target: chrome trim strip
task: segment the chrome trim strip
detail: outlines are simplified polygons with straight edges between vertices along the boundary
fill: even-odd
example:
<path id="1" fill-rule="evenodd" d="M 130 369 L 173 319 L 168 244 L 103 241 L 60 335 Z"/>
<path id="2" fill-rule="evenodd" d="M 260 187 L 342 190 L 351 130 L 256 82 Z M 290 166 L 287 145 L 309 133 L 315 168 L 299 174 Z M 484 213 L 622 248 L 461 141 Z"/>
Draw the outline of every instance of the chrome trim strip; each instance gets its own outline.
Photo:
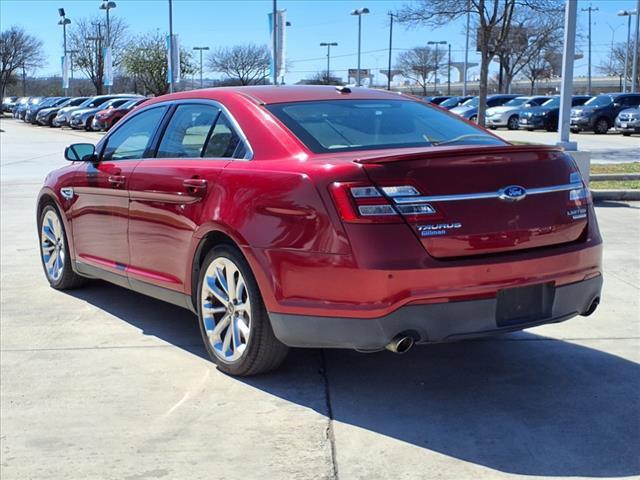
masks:
<path id="1" fill-rule="evenodd" d="M 397 204 L 408 204 L 417 203 L 440 202 L 457 201 L 500 198 L 501 191 L 494 192 L 489 192 L 461 194 L 434 196 L 418 196 L 396 197 L 392 200 Z M 526 189 L 527 196 L 573 190 L 574 189 L 583 189 L 582 183 L 570 183 L 568 184 Z"/>

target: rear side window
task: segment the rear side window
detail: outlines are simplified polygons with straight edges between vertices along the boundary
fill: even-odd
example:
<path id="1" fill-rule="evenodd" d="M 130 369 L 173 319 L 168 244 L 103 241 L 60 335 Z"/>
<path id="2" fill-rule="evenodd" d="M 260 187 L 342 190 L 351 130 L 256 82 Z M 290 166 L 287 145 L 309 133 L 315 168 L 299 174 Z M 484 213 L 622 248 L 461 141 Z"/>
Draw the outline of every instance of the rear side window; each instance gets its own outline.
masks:
<path id="1" fill-rule="evenodd" d="M 200 157 L 212 127 L 219 113 L 219 109 L 209 105 L 185 104 L 177 107 L 165 131 L 155 158 L 195 158 Z"/>
<path id="2" fill-rule="evenodd" d="M 505 145 L 503 141 L 449 114 L 423 103 L 403 100 L 329 100 L 268 105 L 268 109 L 280 120 L 311 150 L 317 153 L 356 150 L 419 147 L 443 145 Z"/>
<path id="3" fill-rule="evenodd" d="M 157 107 L 142 112 L 132 117 L 119 127 L 109 136 L 103 155 L 103 160 L 117 160 L 138 159 L 142 158 L 162 119 L 166 111 L 166 107 Z"/>
<path id="4" fill-rule="evenodd" d="M 228 158 L 233 157 L 240 142 L 240 138 L 225 115 L 221 114 L 216 123 L 204 153 L 204 157 L 211 158 Z M 236 157 L 244 156 L 244 152 L 242 155 L 236 155 Z"/>

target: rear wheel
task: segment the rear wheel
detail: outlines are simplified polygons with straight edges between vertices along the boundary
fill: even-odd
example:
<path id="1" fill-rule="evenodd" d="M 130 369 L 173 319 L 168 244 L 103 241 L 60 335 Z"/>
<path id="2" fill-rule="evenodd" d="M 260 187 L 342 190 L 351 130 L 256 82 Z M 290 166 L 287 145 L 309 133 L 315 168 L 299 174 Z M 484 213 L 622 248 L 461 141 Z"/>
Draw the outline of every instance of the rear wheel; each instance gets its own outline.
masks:
<path id="1" fill-rule="evenodd" d="M 627 137 L 631 135 L 631 133 L 627 132 L 622 132 L 623 137 L 624 136 L 628 136 Z"/>
<path id="2" fill-rule="evenodd" d="M 255 279 L 248 264 L 238 249 L 228 245 L 221 245 L 213 249 L 206 257 L 202 266 L 198 286 L 198 309 L 200 329 L 207 352 L 219 369 L 231 375 L 248 376 L 263 373 L 277 368 L 284 360 L 289 349 L 275 337 Z"/>
<path id="3" fill-rule="evenodd" d="M 476 122 L 477 124 L 477 117 L 478 116 L 474 115 L 469 118 L 469 120 L 472 122 Z"/>
<path id="4" fill-rule="evenodd" d="M 86 131 L 91 131 L 92 129 L 92 125 L 93 117 L 89 117 L 86 122 L 85 127 L 84 127 Z"/>
<path id="5" fill-rule="evenodd" d="M 507 124 L 507 128 L 510 130 L 517 130 L 519 126 L 519 117 L 516 115 L 512 115 L 508 120 Z"/>
<path id="6" fill-rule="evenodd" d="M 606 134 L 609 129 L 609 124 L 606 118 L 600 118 L 595 122 L 594 127 L 594 133 L 599 134 Z"/>
<path id="7" fill-rule="evenodd" d="M 85 278 L 78 275 L 72 270 L 68 244 L 64 227 L 57 210 L 53 205 L 49 204 L 43 208 L 38 222 L 39 226 L 41 259 L 45 274 L 51 286 L 56 289 L 64 290 L 78 287 L 82 285 L 86 282 Z"/>

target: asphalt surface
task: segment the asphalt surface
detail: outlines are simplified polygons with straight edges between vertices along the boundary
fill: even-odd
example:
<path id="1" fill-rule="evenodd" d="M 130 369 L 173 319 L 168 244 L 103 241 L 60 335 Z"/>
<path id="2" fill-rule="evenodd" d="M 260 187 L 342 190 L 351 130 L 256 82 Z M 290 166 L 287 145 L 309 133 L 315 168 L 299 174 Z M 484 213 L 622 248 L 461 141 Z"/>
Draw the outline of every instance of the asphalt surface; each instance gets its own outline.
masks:
<path id="1" fill-rule="evenodd" d="M 605 284 L 602 307 L 590 317 L 485 340 L 420 347 L 401 357 L 387 352 L 368 354 L 335 350 L 295 350 L 279 372 L 251 379 L 235 379 L 220 373 L 205 356 L 194 316 L 184 310 L 96 280 L 81 291 L 57 292 L 49 287 L 41 270 L 34 213 L 36 195 L 46 171 L 64 164 L 61 151 L 66 144 L 100 135 L 32 127 L 6 120 L 0 121 L 1 194 L 0 437 L 1 479 L 410 479 L 486 479 L 526 477 L 640 477 L 640 204 L 608 203 L 596 208 L 605 241 Z"/>

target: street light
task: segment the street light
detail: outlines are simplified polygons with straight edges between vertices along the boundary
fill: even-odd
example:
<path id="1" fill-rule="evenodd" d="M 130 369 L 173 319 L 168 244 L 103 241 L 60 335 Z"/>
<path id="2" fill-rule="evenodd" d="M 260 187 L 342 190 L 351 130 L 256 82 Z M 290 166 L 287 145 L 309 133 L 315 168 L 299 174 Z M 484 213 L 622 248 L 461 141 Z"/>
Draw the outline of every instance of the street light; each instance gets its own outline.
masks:
<path id="1" fill-rule="evenodd" d="M 111 46 L 110 29 L 110 20 L 109 13 L 110 9 L 116 8 L 116 2 L 112 1 L 103 0 L 99 8 L 106 11 L 106 41 L 108 52 L 109 50 L 108 62 L 111 63 L 110 51 Z M 113 81 L 113 79 L 109 78 L 109 84 L 107 85 L 108 93 L 111 93 L 111 84 Z M 109 76 L 111 76 L 111 64 L 109 64 L 108 68 L 109 72 Z"/>
<path id="2" fill-rule="evenodd" d="M 370 10 L 364 7 L 362 8 L 351 11 L 351 15 L 358 16 L 358 44 L 357 65 L 356 86 L 361 86 L 361 74 L 360 70 L 361 64 L 361 35 L 362 15 L 370 14 Z"/>
<path id="3" fill-rule="evenodd" d="M 618 16 L 628 16 L 628 24 L 627 41 L 625 47 L 625 52 L 624 75 L 624 82 L 623 91 L 626 92 L 627 90 L 628 66 L 629 54 L 629 50 L 631 26 L 631 17 L 638 14 L 638 10 L 633 10 L 629 11 L 625 10 L 618 11 Z M 637 34 L 636 36 L 636 46 L 637 44 Z M 637 58 L 637 51 L 636 56 Z"/>
<path id="4" fill-rule="evenodd" d="M 427 44 L 430 45 L 435 45 L 435 68 L 434 89 L 434 94 L 438 93 L 437 92 L 438 72 L 439 67 L 438 62 L 438 45 L 445 45 L 449 42 L 445 41 L 428 41 Z"/>
<path id="5" fill-rule="evenodd" d="M 210 50 L 210 47 L 206 46 L 202 47 L 193 47 L 193 50 L 198 51 L 199 51 L 200 57 L 200 87 L 202 90 L 203 86 L 203 51 L 207 51 Z"/>
<path id="6" fill-rule="evenodd" d="M 326 78 L 327 83 L 329 83 L 330 75 L 330 50 L 332 46 L 338 46 L 338 42 L 321 42 L 320 45 L 322 47 L 326 46 L 327 48 L 327 80 Z"/>
<path id="7" fill-rule="evenodd" d="M 598 7 L 592 7 L 590 4 L 588 8 L 582 8 L 581 11 L 588 11 L 588 83 L 587 94 L 591 96 L 591 77 L 592 79 L 591 70 L 591 47 L 592 43 L 591 26 L 592 28 L 591 15 L 593 11 L 599 11 Z"/>
<path id="8" fill-rule="evenodd" d="M 58 11 L 60 18 L 58 25 L 62 25 L 63 29 L 63 38 L 64 62 L 66 63 L 67 50 L 66 29 L 67 25 L 71 24 L 71 20 L 66 17 L 64 8 L 59 8 Z M 68 94 L 68 86 L 64 89 L 66 97 Z M 64 76 L 64 71 L 63 74 Z"/>

